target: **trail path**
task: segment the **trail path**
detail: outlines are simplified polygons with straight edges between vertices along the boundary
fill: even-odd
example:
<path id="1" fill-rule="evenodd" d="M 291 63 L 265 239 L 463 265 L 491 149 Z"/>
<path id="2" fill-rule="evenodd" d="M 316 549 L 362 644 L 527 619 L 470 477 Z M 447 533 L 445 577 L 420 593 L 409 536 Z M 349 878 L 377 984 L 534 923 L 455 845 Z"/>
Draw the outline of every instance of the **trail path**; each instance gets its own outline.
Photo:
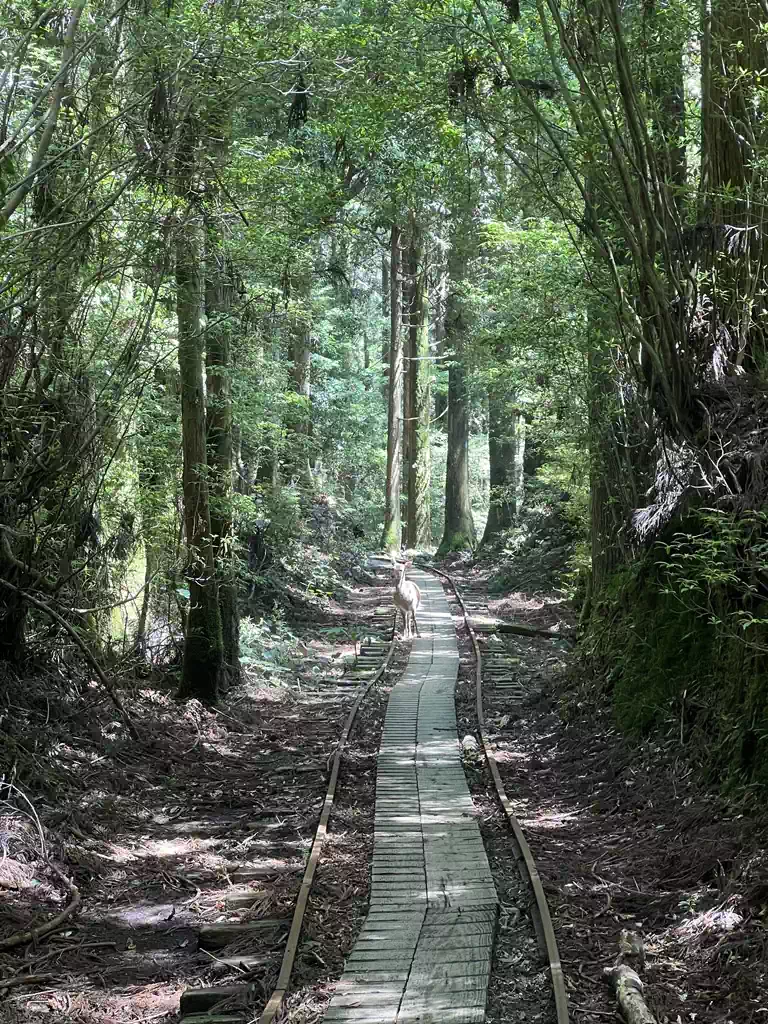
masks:
<path id="1" fill-rule="evenodd" d="M 408 575 L 422 590 L 422 608 L 418 616 L 422 639 L 415 638 L 406 672 L 390 693 L 377 767 L 375 827 L 370 909 L 324 1020 L 332 1024 L 470 1024 L 483 1021 L 497 909 L 497 896 L 459 756 L 454 697 L 459 658 L 452 617 L 439 581 L 414 569 Z"/>

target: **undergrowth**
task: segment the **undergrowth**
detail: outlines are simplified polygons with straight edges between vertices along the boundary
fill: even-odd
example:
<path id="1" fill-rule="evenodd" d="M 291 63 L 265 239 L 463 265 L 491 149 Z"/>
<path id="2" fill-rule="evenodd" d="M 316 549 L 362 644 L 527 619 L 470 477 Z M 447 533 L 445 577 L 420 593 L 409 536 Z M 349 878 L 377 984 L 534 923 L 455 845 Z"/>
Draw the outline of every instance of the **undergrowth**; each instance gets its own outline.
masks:
<path id="1" fill-rule="evenodd" d="M 768 631 L 762 594 L 762 513 L 739 520 L 705 509 L 676 528 L 631 565 L 615 573 L 595 605 L 581 646 L 582 668 L 597 699 L 609 700 L 618 726 L 631 735 L 644 736 L 671 732 L 701 763 L 711 777 L 726 785 L 768 785 Z"/>

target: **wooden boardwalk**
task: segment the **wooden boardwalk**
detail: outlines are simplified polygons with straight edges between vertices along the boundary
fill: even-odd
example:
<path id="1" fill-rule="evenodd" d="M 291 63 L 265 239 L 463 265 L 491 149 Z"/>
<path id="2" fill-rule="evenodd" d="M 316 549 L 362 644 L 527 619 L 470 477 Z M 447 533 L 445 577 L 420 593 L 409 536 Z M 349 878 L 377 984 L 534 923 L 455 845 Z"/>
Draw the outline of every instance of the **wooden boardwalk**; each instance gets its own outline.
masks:
<path id="1" fill-rule="evenodd" d="M 440 582 L 422 572 L 412 570 L 409 575 L 422 589 L 422 608 L 418 615 L 422 639 L 415 639 L 406 672 L 391 692 L 384 725 L 377 770 L 374 848 L 369 912 L 324 1019 L 331 1024 L 466 1024 L 483 1021 L 497 911 L 497 896 L 459 757 L 454 695 L 459 659 L 453 623 Z"/>

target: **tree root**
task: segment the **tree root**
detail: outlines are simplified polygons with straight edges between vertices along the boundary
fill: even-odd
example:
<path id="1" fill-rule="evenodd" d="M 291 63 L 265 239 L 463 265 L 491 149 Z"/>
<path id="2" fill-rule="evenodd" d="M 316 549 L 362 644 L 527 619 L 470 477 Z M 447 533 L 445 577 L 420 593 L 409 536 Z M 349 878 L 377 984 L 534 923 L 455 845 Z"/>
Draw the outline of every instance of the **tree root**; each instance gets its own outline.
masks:
<path id="1" fill-rule="evenodd" d="M 82 900 L 79 890 L 52 862 L 50 867 L 71 895 L 70 903 L 57 915 L 52 919 L 36 927 L 22 932 L 18 932 L 0 941 L 0 951 L 11 949 L 32 942 L 36 942 L 41 938 L 57 930 L 68 920 L 72 917 L 81 904 Z M 0 980 L 0 989 L 6 987 Z"/>
<path id="2" fill-rule="evenodd" d="M 19 974 L 9 978 L 0 979 L 0 991 L 16 986 L 23 985 L 28 985 L 33 986 L 43 984 L 47 984 L 59 980 L 59 976 L 48 973 L 49 974 L 30 975 Z"/>

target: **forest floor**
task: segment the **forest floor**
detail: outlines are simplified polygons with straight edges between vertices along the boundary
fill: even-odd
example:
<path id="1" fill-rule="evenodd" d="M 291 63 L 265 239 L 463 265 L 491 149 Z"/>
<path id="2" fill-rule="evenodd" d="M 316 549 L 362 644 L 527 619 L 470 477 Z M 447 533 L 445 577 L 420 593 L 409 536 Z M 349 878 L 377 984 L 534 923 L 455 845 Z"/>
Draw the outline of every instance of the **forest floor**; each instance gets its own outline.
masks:
<path id="1" fill-rule="evenodd" d="M 177 1020 L 180 994 L 188 986 L 253 982 L 253 1006 L 262 1005 L 276 979 L 288 926 L 325 791 L 329 762 L 356 689 L 339 687 L 360 637 L 374 629 L 373 611 L 392 599 L 389 573 L 375 586 L 352 586 L 341 604 L 334 600 L 289 624 L 279 620 L 265 630 L 272 655 L 213 711 L 174 700 L 171 689 L 147 682 L 122 696 L 142 739 L 136 744 L 99 694 L 75 695 L 55 676 L 5 681 L 9 704 L 20 712 L 15 731 L 19 783 L 32 798 L 35 811 L 29 820 L 10 806 L 0 819 L 0 1021 L 100 1024 Z M 340 973 L 365 908 L 376 752 L 387 690 L 376 687 L 362 711 L 348 750 L 332 834 L 315 885 L 295 977 L 311 979 Z M 59 914 L 72 897 L 45 865 L 52 858 L 79 889 L 80 909 L 50 937 L 3 951 L 3 939 Z M 200 924 L 265 921 L 275 925 L 218 951 L 198 950 L 197 933 Z M 47 848 L 44 852 L 35 819 L 39 821 Z"/>
<path id="2" fill-rule="evenodd" d="M 673 725 L 666 736 L 637 741 L 618 734 L 608 706 L 591 697 L 575 654 L 563 655 L 549 640 L 504 637 L 530 694 L 522 707 L 511 708 L 504 694 L 485 687 L 485 710 L 506 787 L 536 859 L 550 905 L 569 991 L 572 1020 L 579 1022 L 621 1021 L 602 971 L 616 963 L 622 930 L 641 934 L 644 946 L 637 968 L 645 984 L 648 1006 L 662 1024 L 744 1024 L 768 1020 L 768 820 L 764 802 L 745 789 L 728 793 L 704 783 L 695 752 L 682 744 Z M 569 618 L 559 599 L 559 550 L 543 555 L 528 553 L 504 566 L 504 578 L 520 580 L 520 588 L 488 599 L 489 614 L 540 627 L 557 627 Z M 482 564 L 451 570 L 458 585 L 482 589 L 499 576 L 493 563 Z M 466 699 L 463 726 L 472 727 L 471 701 Z"/>
<path id="3" fill-rule="evenodd" d="M 1 939 L 57 913 L 73 898 L 45 867 L 37 825 L 9 809 L 0 818 L 0 1021 L 100 1024 L 176 1021 L 180 993 L 189 985 L 252 982 L 254 1011 L 264 1003 L 279 970 L 282 945 L 325 789 L 329 758 L 353 696 L 335 686 L 360 634 L 372 625 L 374 608 L 388 602 L 392 582 L 383 573 L 376 586 L 352 587 L 342 605 L 332 601 L 318 618 L 273 625 L 275 670 L 269 682 L 256 670 L 213 713 L 192 702 L 182 706 L 156 684 L 138 687 L 125 698 L 142 738 L 134 743 L 95 691 L 76 696 L 50 678 L 4 682 L 8 705 L 17 712 L 13 733 L 20 780 L 33 800 L 51 857 L 79 888 L 82 906 L 54 935 L 4 952 Z M 523 707 L 510 707 L 504 693 L 487 688 L 486 713 L 505 782 L 539 865 L 557 930 L 575 1023 L 620 1020 L 602 972 L 616 960 L 622 928 L 644 935 L 646 997 L 660 1024 L 748 1024 L 768 1017 L 768 821 L 745 792 L 727 797 L 703 786 L 690 753 L 674 736 L 638 743 L 619 736 L 607 708 L 586 699 L 574 654 L 548 640 L 504 637 L 530 693 Z M 327 843 L 315 883 L 284 1017 L 294 1024 L 318 1022 L 366 911 L 377 746 L 389 684 L 375 688 L 350 739 Z M 451 567 L 459 585 L 493 589 L 486 606 L 491 614 L 539 626 L 562 624 L 571 618 L 559 588 L 564 549 L 551 544 L 546 557 L 522 554 L 505 565 L 506 591 L 499 591 L 497 563 Z M 541 1000 L 547 982 L 535 952 L 519 942 L 502 921 L 488 1016 L 495 1023 L 548 1019 Z M 466 766 L 505 913 L 520 903 L 509 844 L 481 762 Z M 200 923 L 265 920 L 276 922 L 247 943 L 248 964 L 239 945 L 206 953 L 196 946 Z M 460 634 L 462 661 L 458 698 L 460 733 L 474 733 L 468 640 Z M 408 654 L 401 644 L 390 682 Z"/>

